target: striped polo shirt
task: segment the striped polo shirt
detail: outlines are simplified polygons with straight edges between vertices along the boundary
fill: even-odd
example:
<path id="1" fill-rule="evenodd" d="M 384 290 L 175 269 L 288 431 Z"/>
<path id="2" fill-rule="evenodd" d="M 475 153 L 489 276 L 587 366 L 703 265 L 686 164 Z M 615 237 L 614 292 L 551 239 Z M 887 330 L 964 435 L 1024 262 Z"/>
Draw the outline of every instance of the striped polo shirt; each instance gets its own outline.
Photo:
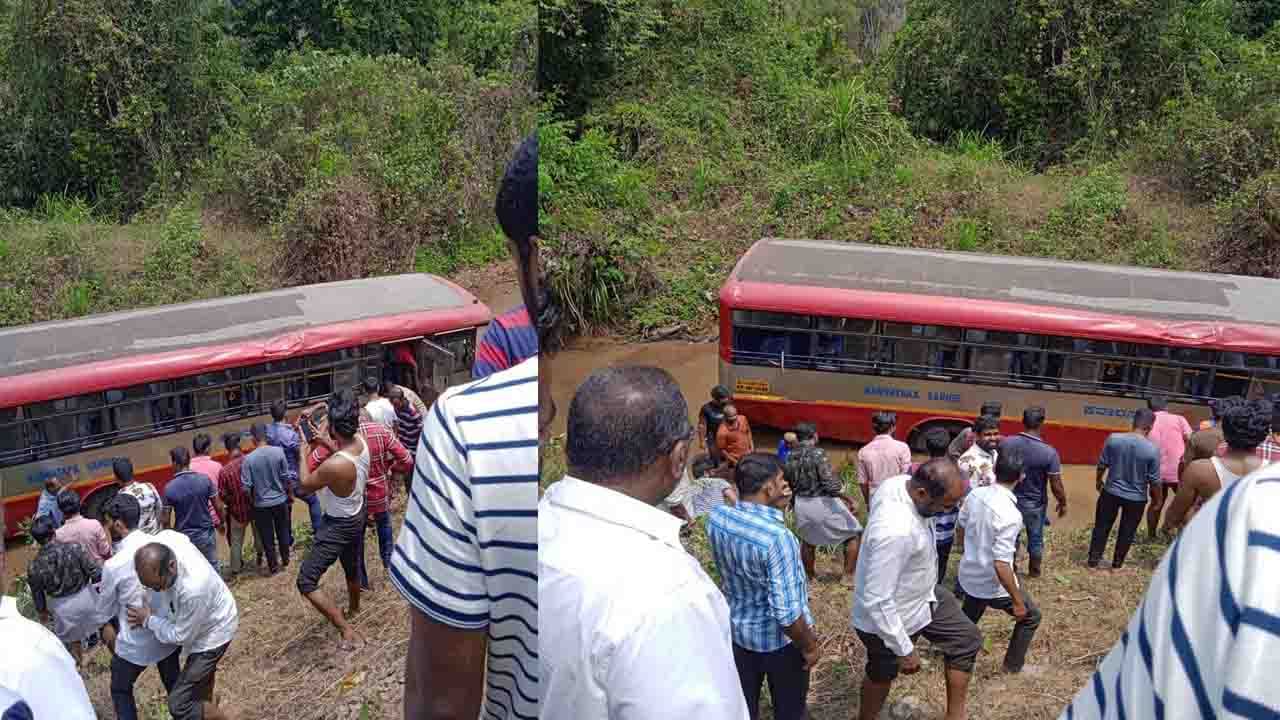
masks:
<path id="1" fill-rule="evenodd" d="M 472 371 L 473 378 L 480 379 L 493 373 L 508 369 L 538 354 L 538 335 L 526 306 L 521 304 L 493 318 L 477 346 Z"/>
<path id="2" fill-rule="evenodd" d="M 783 648 L 791 642 L 783 630 L 803 616 L 811 627 L 814 621 L 808 605 L 807 583 L 801 559 L 798 540 L 787 527 L 782 510 L 742 500 L 735 506 L 721 505 L 710 512 L 707 532 L 714 558 L 722 579 L 722 588 L 730 608 L 733 643 L 744 649 L 759 652 L 772 652 Z"/>
<path id="3" fill-rule="evenodd" d="M 437 399 L 425 420 L 416 456 L 411 496 L 389 570 L 393 584 L 415 608 L 436 622 L 464 630 L 488 629 L 487 688 L 482 718 L 504 720 L 537 718 L 540 695 L 538 672 L 537 597 L 538 366 L 536 356 L 510 369 L 448 390 Z"/>
<path id="4" fill-rule="evenodd" d="M 1275 682 L 1275 669 L 1280 667 L 1280 528 L 1280 465 L 1270 465 L 1216 493 L 1185 527 L 1156 570 L 1146 594 L 1123 634 L 1094 674 L 1060 716 L 1060 720 L 1103 718 L 1157 720 L 1177 718 L 1274 718 L 1280 716 L 1280 683 Z"/>

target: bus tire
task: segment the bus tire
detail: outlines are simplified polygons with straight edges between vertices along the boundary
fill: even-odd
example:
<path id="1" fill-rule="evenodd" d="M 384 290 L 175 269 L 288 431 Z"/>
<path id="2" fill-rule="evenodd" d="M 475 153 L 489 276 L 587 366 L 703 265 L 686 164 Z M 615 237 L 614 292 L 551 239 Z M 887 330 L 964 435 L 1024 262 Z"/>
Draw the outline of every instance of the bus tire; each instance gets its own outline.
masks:
<path id="1" fill-rule="evenodd" d="M 82 513 L 85 517 L 100 521 L 102 520 L 102 512 L 108 502 L 113 499 L 120 489 L 118 485 L 111 485 L 102 487 L 92 492 L 90 496 L 82 503 Z"/>
<path id="2" fill-rule="evenodd" d="M 941 427 L 947 431 L 950 439 L 953 439 L 969 426 L 967 423 L 955 420 L 930 420 L 922 423 L 911 429 L 908 435 L 907 443 L 913 453 L 927 453 L 923 438 L 927 432 L 936 427 Z"/>

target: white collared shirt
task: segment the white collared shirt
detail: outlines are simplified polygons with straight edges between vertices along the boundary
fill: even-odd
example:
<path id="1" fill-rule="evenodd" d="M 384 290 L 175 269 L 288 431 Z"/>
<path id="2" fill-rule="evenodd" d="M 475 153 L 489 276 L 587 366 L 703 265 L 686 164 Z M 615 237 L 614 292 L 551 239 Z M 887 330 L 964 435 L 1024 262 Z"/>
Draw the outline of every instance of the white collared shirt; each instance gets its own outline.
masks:
<path id="1" fill-rule="evenodd" d="M 968 481 L 970 490 L 991 485 L 996 482 L 994 469 L 997 458 L 997 451 L 986 451 L 976 442 L 956 461 Z"/>
<path id="2" fill-rule="evenodd" d="M 729 609 L 725 598 L 700 565 L 679 543 L 680 519 L 613 490 L 567 476 L 547 489 L 538 509 L 539 662 L 544 691 L 539 717 L 548 720 L 666 720 L 674 717 L 701 720 L 744 720 L 748 713 L 733 656 Z"/>
<path id="3" fill-rule="evenodd" d="M 27 703 L 35 719 L 56 718 L 60 720 L 96 720 L 96 715 L 74 660 L 61 642 L 45 627 L 22 616 L 13 597 L 3 596 L 0 601 L 0 686 L 7 688 Z"/>
<path id="4" fill-rule="evenodd" d="M 230 642 L 238 627 L 238 611 L 234 598 L 226 584 L 204 556 L 185 535 L 167 530 L 155 536 L 155 540 L 169 546 L 177 556 L 177 577 L 172 587 L 162 592 L 150 591 L 152 595 L 158 595 L 171 611 L 171 617 L 151 614 L 145 625 L 160 641 L 176 645 L 182 645 L 188 654 L 213 650 Z"/>
<path id="5" fill-rule="evenodd" d="M 1012 568 L 1017 541 L 1023 526 L 1023 520 L 1014 494 L 1008 487 L 997 484 L 976 488 L 967 497 L 957 521 L 957 526 L 964 528 L 964 553 L 958 568 L 958 580 L 964 592 L 976 598 L 989 599 L 1009 597 L 1009 593 L 1000 583 L 995 571 L 995 561 L 1003 561 Z"/>
<path id="6" fill-rule="evenodd" d="M 855 590 L 852 611 L 852 624 L 855 629 L 878 635 L 892 651 L 900 657 L 908 655 L 915 649 L 910 637 L 931 623 L 937 577 L 937 551 L 930 522 L 918 512 L 908 492 L 909 475 L 900 475 L 884 481 L 873 497 L 867 527 L 863 535 L 855 577 Z"/>
<path id="7" fill-rule="evenodd" d="M 158 596 L 141 585 L 135 569 L 134 556 L 140 547 L 155 541 L 167 533 L 182 535 L 171 530 L 161 531 L 153 536 L 137 528 L 120 541 L 118 550 L 104 564 L 98 599 L 103 614 L 118 617 L 119 627 L 115 651 L 123 659 L 135 665 L 146 667 L 157 663 L 174 652 L 178 646 L 162 642 L 146 627 L 131 627 L 127 617 L 127 606 L 139 606 L 147 599 L 154 614 L 167 614 L 167 607 Z"/>

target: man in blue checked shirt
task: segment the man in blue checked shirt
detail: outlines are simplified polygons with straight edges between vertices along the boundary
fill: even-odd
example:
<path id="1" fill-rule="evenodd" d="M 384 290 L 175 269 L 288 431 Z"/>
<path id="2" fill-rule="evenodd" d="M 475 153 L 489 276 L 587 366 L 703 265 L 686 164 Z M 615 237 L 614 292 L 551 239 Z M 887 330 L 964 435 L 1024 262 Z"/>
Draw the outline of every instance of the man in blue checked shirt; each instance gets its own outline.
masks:
<path id="1" fill-rule="evenodd" d="M 789 504 L 792 493 L 776 455 L 752 452 L 736 465 L 734 480 L 741 500 L 736 504 L 717 507 L 711 513 L 708 528 L 709 539 L 730 609 L 734 656 L 751 719 L 758 718 L 762 682 L 768 678 L 775 720 L 799 720 L 805 717 L 810 670 L 819 658 L 819 645 L 808 603 L 807 584 L 798 541 L 785 524 L 783 509 Z"/>

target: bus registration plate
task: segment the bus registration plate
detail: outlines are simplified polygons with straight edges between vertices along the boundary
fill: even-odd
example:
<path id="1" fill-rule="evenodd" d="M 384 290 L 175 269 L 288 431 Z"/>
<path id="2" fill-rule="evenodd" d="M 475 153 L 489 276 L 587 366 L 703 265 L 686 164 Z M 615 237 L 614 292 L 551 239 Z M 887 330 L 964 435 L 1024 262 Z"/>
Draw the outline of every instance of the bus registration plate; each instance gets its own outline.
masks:
<path id="1" fill-rule="evenodd" d="M 767 380 L 753 379 L 740 379 L 736 379 L 735 389 L 735 393 L 746 394 L 770 394 L 770 385 Z"/>

